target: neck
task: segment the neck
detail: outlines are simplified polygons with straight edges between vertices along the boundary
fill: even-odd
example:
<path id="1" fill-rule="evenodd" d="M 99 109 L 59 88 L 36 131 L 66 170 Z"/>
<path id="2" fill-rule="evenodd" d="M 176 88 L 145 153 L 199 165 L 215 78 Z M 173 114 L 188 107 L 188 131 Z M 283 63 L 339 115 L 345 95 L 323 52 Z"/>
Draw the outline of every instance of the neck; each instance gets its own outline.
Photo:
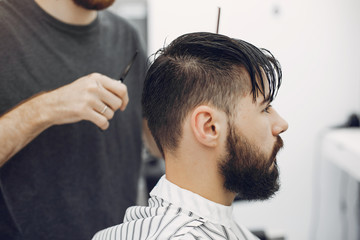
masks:
<path id="1" fill-rule="evenodd" d="M 171 182 L 184 189 L 188 190 L 214 202 L 224 205 L 229 206 L 231 205 L 235 198 L 235 193 L 230 192 L 223 187 L 224 180 L 221 174 L 219 173 L 216 159 L 214 159 L 214 155 L 208 154 L 208 156 L 199 156 L 199 151 L 190 153 L 188 152 L 181 156 L 176 156 L 169 154 L 165 154 L 166 172 L 166 178 Z M 187 158 L 182 156 L 191 156 Z"/>
<path id="2" fill-rule="evenodd" d="M 97 15 L 97 11 L 93 10 L 89 10 L 81 7 L 77 5 L 71 0 L 34 0 L 42 9 L 55 18 L 63 22 L 68 24 L 79 25 L 85 25 L 89 24 L 94 21 Z"/>

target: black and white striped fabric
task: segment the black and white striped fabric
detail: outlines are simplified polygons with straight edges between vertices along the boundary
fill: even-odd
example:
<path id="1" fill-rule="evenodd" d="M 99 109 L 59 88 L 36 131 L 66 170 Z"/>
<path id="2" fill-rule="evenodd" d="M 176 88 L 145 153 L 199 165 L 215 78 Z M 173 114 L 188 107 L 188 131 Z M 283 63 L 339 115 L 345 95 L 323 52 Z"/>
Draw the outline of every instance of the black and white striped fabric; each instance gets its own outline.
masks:
<path id="1" fill-rule="evenodd" d="M 161 240 L 165 239 L 180 240 L 195 240 L 199 239 L 220 240 L 254 240 L 258 239 L 243 227 L 235 223 L 232 216 L 232 206 L 226 206 L 213 202 L 187 190 L 181 188 L 170 182 L 169 182 L 164 175 L 150 193 L 149 206 L 135 206 L 127 209 L 124 219 L 124 223 L 103 230 L 99 232 L 94 236 L 93 240 Z"/>

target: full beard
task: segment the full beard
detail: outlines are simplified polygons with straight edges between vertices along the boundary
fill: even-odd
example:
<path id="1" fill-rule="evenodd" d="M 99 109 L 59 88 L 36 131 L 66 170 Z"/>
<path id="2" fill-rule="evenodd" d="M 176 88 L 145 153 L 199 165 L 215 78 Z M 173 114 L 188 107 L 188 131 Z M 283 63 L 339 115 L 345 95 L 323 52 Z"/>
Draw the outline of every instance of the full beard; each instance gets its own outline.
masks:
<path id="1" fill-rule="evenodd" d="M 270 158 L 260 151 L 260 149 L 250 144 L 246 138 L 236 134 L 235 128 L 231 128 L 229 123 L 229 131 L 227 139 L 227 154 L 220 162 L 219 169 L 224 178 L 224 187 L 231 192 L 237 193 L 239 198 L 243 200 L 266 200 L 273 196 L 280 189 L 279 176 L 279 170 L 276 161 L 277 152 L 283 147 L 283 142 L 280 136 L 278 136 L 273 148 Z"/>
<path id="2" fill-rule="evenodd" d="M 73 0 L 73 2 L 79 6 L 80 6 L 86 9 L 93 10 L 102 10 L 107 8 L 113 4 L 115 0 Z"/>

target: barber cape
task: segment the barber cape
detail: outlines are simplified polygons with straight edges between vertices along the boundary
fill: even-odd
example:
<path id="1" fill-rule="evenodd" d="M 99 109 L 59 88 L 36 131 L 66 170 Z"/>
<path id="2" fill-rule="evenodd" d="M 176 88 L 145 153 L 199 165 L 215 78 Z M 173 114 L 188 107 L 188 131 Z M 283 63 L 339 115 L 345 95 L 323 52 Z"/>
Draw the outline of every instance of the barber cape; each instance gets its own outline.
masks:
<path id="1" fill-rule="evenodd" d="M 233 219 L 232 212 L 233 206 L 226 206 L 213 202 L 198 195 L 190 191 L 183 189 L 168 181 L 164 174 L 150 194 L 149 206 L 135 206 L 127 209 L 124 219 L 124 223 L 103 230 L 99 232 L 94 236 L 93 240 L 131 240 L 138 240 L 142 239 L 146 240 L 165 239 L 183 240 L 210 239 L 215 240 L 219 239 L 238 240 L 254 240 L 258 238 L 253 235 L 245 228 L 238 225 Z"/>

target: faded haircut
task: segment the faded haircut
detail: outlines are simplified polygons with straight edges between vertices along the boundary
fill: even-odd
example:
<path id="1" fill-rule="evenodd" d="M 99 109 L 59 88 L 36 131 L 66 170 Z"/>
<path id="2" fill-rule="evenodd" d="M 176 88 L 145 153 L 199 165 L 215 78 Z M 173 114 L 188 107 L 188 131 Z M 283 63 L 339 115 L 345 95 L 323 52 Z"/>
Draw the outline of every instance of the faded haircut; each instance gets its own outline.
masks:
<path id="1" fill-rule="evenodd" d="M 239 98 L 248 94 L 252 94 L 254 103 L 259 95 L 264 96 L 264 101 L 269 102 L 273 101 L 281 84 L 282 74 L 280 64 L 268 50 L 260 49 L 245 41 L 231 38 L 224 35 L 202 32 L 181 35 L 166 47 L 158 51 L 155 55 L 156 59 L 150 67 L 145 78 L 142 100 L 143 114 L 148 123 L 151 132 L 161 152 L 164 157 L 164 149 L 171 151 L 175 150 L 182 135 L 183 122 L 191 110 L 202 104 L 207 104 L 223 111 L 231 117 L 233 113 Z M 269 89 L 265 89 L 265 80 Z"/>

